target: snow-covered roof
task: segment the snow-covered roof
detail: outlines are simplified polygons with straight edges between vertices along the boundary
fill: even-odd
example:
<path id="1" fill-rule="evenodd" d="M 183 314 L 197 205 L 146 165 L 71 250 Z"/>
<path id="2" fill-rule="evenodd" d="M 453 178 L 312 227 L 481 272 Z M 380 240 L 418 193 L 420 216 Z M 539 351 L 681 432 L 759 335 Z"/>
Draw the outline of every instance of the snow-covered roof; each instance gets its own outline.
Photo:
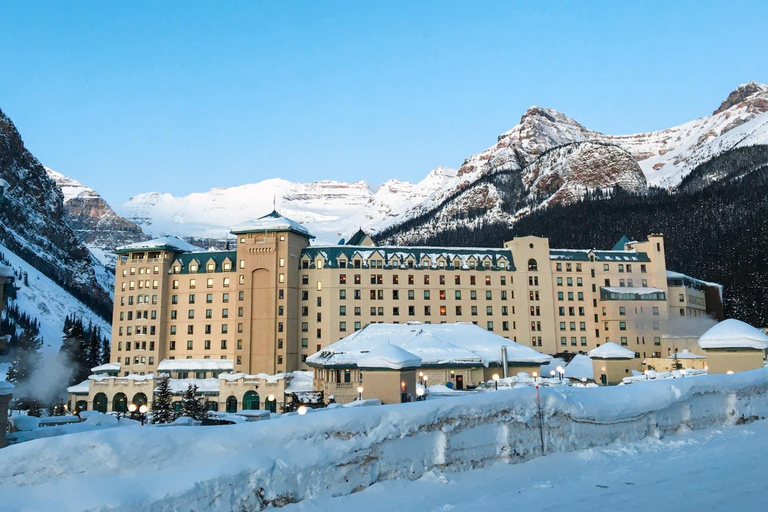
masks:
<path id="1" fill-rule="evenodd" d="M 67 388 L 67 393 L 82 394 L 87 394 L 89 391 L 89 378 L 80 383 Z"/>
<path id="2" fill-rule="evenodd" d="M 285 394 L 300 392 L 313 391 L 313 373 L 306 371 L 295 371 L 293 374 L 293 378 L 290 383 L 285 389 Z"/>
<path id="3" fill-rule="evenodd" d="M 114 250 L 118 253 L 151 250 L 167 250 L 177 252 L 202 252 L 207 250 L 194 245 L 177 236 L 164 236 L 146 241 L 138 242 L 118 247 Z"/>
<path id="4" fill-rule="evenodd" d="M 219 393 L 219 379 L 215 378 L 199 379 L 189 378 L 187 379 L 169 379 L 169 386 L 173 394 L 180 394 L 187 390 L 190 385 L 197 386 L 197 391 L 200 393 Z"/>
<path id="5" fill-rule="evenodd" d="M 665 358 L 670 359 L 706 359 L 706 356 L 695 354 L 691 352 L 687 349 L 685 349 L 680 352 L 673 353 Z"/>
<path id="6" fill-rule="evenodd" d="M 306 227 L 293 220 L 280 215 L 276 210 L 265 216 L 238 224 L 231 229 L 232 233 L 264 232 L 267 231 L 291 231 L 306 236 L 310 238 L 314 238 Z"/>
<path id="7" fill-rule="evenodd" d="M 705 349 L 734 348 L 749 348 L 761 350 L 768 349 L 768 336 L 760 330 L 744 322 L 734 319 L 727 319 L 712 327 L 701 336 L 698 342 L 701 347 Z"/>
<path id="8" fill-rule="evenodd" d="M 397 370 L 407 368 L 415 368 L 420 366 L 422 361 L 420 357 L 391 343 L 385 343 L 380 345 L 358 359 L 357 364 L 358 368 L 384 368 Z"/>
<path id="9" fill-rule="evenodd" d="M 594 349 L 589 351 L 587 355 L 591 358 L 596 359 L 633 359 L 636 353 L 613 342 L 607 342 Z"/>
<path id="10" fill-rule="evenodd" d="M 163 359 L 158 366 L 158 372 L 177 371 L 232 371 L 234 367 L 234 360 L 213 359 Z"/>
<path id="11" fill-rule="evenodd" d="M 627 294 L 632 294 L 645 295 L 655 293 L 665 293 L 665 291 L 661 289 L 653 287 L 601 287 L 601 289 L 612 293 Z"/>
<path id="12" fill-rule="evenodd" d="M 111 362 L 112 363 L 107 363 L 91 368 L 91 371 L 95 373 L 98 372 L 116 372 L 120 371 L 121 367 L 121 363 Z"/>
<path id="13" fill-rule="evenodd" d="M 396 345 L 420 358 L 422 367 L 437 366 L 487 366 L 491 364 L 501 364 L 501 347 L 506 345 L 509 363 L 544 364 L 550 360 L 551 356 L 511 341 L 471 323 L 439 324 L 423 324 L 416 322 L 410 322 L 406 324 L 371 324 L 314 354 L 307 359 L 308 364 L 316 366 L 355 366 L 360 358 L 382 345 L 389 343 Z"/>
<path id="14" fill-rule="evenodd" d="M 594 374 L 593 365 L 591 360 L 588 356 L 581 354 L 577 354 L 565 367 L 565 377 L 569 378 L 578 379 L 586 378 L 587 379 L 594 379 Z"/>
<path id="15" fill-rule="evenodd" d="M 0 277 L 14 277 L 14 275 L 13 268 L 7 265 L 0 264 Z"/>

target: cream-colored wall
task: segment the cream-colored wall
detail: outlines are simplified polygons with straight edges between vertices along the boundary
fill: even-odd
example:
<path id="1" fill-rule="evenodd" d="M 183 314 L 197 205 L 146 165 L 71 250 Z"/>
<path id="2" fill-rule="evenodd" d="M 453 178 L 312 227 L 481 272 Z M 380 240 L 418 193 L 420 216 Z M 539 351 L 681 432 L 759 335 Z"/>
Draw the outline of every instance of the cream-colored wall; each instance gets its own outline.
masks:
<path id="1" fill-rule="evenodd" d="M 377 398 L 381 400 L 383 404 L 390 404 L 401 403 L 401 389 L 404 388 L 406 393 L 410 395 L 412 401 L 416 399 L 416 385 L 415 370 L 362 370 L 363 383 L 362 384 L 364 390 L 362 395 L 364 399 Z"/>
<path id="2" fill-rule="evenodd" d="M 652 369 L 658 371 L 670 371 L 675 369 L 675 360 L 664 357 L 665 358 L 649 358 L 645 359 L 645 368 Z M 677 361 L 682 369 L 694 369 L 699 370 L 707 368 L 707 359 L 677 359 Z"/>
<path id="3" fill-rule="evenodd" d="M 607 381 L 608 385 L 615 385 L 620 383 L 624 377 L 628 377 L 632 375 L 632 370 L 638 371 L 642 371 L 642 361 L 637 358 L 632 359 L 592 359 L 594 380 L 597 384 L 601 384 L 601 375 L 604 374 L 607 376 Z"/>
<path id="4" fill-rule="evenodd" d="M 764 367 L 764 360 L 765 352 L 761 350 L 749 349 L 721 349 L 719 350 L 706 350 L 708 369 L 709 374 L 724 374 L 730 371 L 735 372 L 741 372 Z"/>

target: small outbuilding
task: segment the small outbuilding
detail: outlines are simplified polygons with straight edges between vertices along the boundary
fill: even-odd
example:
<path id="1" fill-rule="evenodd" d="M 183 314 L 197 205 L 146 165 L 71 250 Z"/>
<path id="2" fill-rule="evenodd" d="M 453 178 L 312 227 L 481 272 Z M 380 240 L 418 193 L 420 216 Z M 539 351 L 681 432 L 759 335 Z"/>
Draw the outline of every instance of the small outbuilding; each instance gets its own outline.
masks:
<path id="1" fill-rule="evenodd" d="M 635 352 L 612 342 L 607 342 L 602 345 L 588 352 L 588 355 L 592 361 L 594 380 L 605 385 L 615 385 L 620 383 L 624 377 L 631 376 L 633 370 L 637 371 L 641 371 L 641 361 L 635 357 Z"/>
<path id="2" fill-rule="evenodd" d="M 764 367 L 765 352 L 768 347 L 768 336 L 760 330 L 744 322 L 734 319 L 728 319 L 717 324 L 704 333 L 699 339 L 698 343 L 707 355 L 707 362 L 710 375 L 745 371 Z"/>
<path id="3" fill-rule="evenodd" d="M 421 358 L 410 352 L 390 343 L 386 343 L 377 347 L 361 357 L 356 363 L 361 372 L 362 379 L 361 388 L 365 398 L 378 398 L 383 404 L 402 403 L 414 400 L 416 396 L 416 370 L 421 364 Z"/>

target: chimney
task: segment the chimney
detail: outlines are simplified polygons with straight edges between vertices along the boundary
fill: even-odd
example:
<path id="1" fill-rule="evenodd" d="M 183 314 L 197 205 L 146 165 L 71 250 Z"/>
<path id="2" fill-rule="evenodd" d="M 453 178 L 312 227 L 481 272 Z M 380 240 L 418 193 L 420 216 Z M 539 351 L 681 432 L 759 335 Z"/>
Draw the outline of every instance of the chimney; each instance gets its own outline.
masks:
<path id="1" fill-rule="evenodd" d="M 507 351 L 507 347 L 502 345 L 501 350 L 501 359 L 503 370 L 503 378 L 507 379 L 508 375 L 508 366 Z"/>

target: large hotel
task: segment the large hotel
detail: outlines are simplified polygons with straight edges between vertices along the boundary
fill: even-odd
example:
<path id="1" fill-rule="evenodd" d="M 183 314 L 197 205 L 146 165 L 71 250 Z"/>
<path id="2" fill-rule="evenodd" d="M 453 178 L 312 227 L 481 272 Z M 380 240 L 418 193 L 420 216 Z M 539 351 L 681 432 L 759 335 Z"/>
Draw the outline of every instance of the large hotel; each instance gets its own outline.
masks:
<path id="1" fill-rule="evenodd" d="M 370 323 L 439 323 L 470 322 L 544 353 L 585 352 L 611 340 L 634 351 L 639 358 L 667 356 L 663 340 L 669 323 L 682 317 L 722 317 L 721 287 L 667 270 L 663 235 L 651 234 L 646 241 L 621 240 L 612 250 L 567 250 L 550 248 L 548 238 L 519 237 L 505 243 L 503 248 L 379 247 L 361 230 L 345 244 L 312 246 L 313 237 L 305 227 L 275 212 L 231 230 L 237 238 L 236 250 L 205 251 L 172 236 L 120 247 L 116 274 L 111 363 L 120 363 L 120 375 L 155 373 L 161 360 L 188 359 L 231 360 L 235 372 L 272 374 L 307 369 L 307 357 Z"/>

